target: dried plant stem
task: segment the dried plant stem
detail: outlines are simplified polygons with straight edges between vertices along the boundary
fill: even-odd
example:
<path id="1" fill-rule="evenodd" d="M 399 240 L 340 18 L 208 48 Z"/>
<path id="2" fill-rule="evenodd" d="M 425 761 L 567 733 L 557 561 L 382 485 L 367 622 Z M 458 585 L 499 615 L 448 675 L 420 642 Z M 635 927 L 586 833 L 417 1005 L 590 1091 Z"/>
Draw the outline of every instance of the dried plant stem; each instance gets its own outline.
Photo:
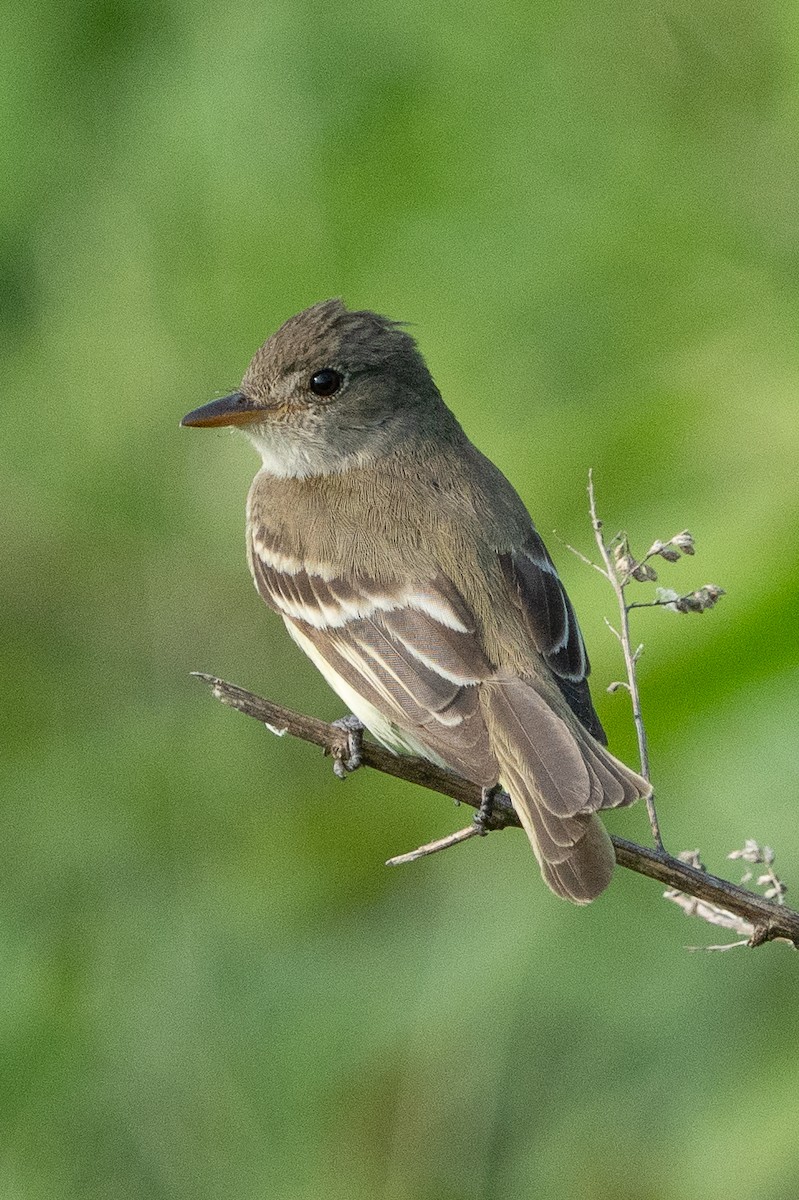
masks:
<path id="1" fill-rule="evenodd" d="M 386 865 L 391 866 L 405 865 L 458 844 L 480 834 L 480 828 L 473 824 L 444 837 L 425 844 L 410 852 L 395 856 L 386 861 Z"/>
<path id="2" fill-rule="evenodd" d="M 631 602 L 625 605 L 628 612 L 634 609 L 638 609 L 664 607 L 665 608 L 673 607 L 675 601 L 668 599 L 663 599 L 659 600 L 655 600 L 639 602 Z"/>
<path id="3" fill-rule="evenodd" d="M 638 742 L 641 772 L 646 779 L 651 781 L 647 736 L 643 718 L 637 678 L 636 663 L 638 652 L 633 650 L 630 634 L 629 615 L 630 606 L 626 602 L 624 579 L 619 577 L 603 535 L 603 523 L 597 514 L 592 471 L 589 471 L 588 490 L 590 516 L 595 537 L 604 565 L 604 574 L 613 588 L 619 606 L 620 627 L 618 631 L 614 630 L 622 648 L 627 674 L 627 686 L 631 699 L 633 716 Z M 646 801 L 651 830 L 658 851 L 664 851 L 654 799 L 654 791 Z"/>
<path id="4" fill-rule="evenodd" d="M 614 835 L 612 839 L 618 864 L 742 918 L 751 925 L 753 932 L 748 944 L 757 945 L 776 939 L 785 939 L 799 949 L 799 913 L 672 857 L 660 847 L 656 850 L 646 848 Z M 211 675 L 195 672 L 197 677 L 210 686 L 215 699 L 265 724 L 273 733 L 287 733 L 323 748 L 326 753 L 338 758 L 350 754 L 346 732 L 342 728 L 288 709 Z M 483 798 L 480 787 L 422 759 L 396 755 L 373 743 L 364 740 L 362 761 L 364 765 L 417 784 L 479 809 Z M 500 792 L 494 799 L 491 828 L 519 827 L 519 822 L 508 796 Z M 474 836 L 471 827 L 440 841 L 453 843 Z"/>

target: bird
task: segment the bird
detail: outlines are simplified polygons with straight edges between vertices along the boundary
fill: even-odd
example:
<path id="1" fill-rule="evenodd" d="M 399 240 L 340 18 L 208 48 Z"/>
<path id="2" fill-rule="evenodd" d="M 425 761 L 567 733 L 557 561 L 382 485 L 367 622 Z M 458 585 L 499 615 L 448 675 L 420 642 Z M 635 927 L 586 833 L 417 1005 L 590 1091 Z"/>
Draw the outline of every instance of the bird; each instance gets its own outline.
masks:
<path id="1" fill-rule="evenodd" d="M 479 785 L 487 799 L 501 786 L 508 793 L 551 891 L 577 904 L 588 904 L 609 885 L 615 863 L 613 844 L 597 812 L 629 805 L 652 792 L 646 779 L 611 754 L 588 688 L 589 661 L 575 612 L 547 549 L 518 493 L 497 467 L 474 446 L 443 399 L 414 340 L 403 324 L 332 298 L 288 318 L 255 353 L 237 390 L 188 413 L 180 424 L 189 427 L 233 426 L 247 434 L 263 460 L 247 497 L 247 557 L 257 591 L 342 700 L 378 742 L 398 754 L 417 754 Z"/>

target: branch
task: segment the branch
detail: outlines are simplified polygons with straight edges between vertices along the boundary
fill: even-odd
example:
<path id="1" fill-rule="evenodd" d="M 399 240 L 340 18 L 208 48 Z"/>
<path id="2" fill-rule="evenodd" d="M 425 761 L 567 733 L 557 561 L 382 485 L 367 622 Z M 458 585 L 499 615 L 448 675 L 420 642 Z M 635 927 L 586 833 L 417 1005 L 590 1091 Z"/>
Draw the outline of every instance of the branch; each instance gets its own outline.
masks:
<path id="1" fill-rule="evenodd" d="M 620 629 L 617 636 L 622 648 L 627 672 L 627 687 L 631 697 L 633 717 L 638 741 L 641 773 L 647 780 L 651 781 L 647 736 L 643 719 L 637 676 L 636 663 L 640 651 L 633 651 L 630 633 L 629 612 L 625 594 L 625 580 L 618 575 L 603 536 L 603 523 L 597 515 L 593 478 L 593 472 L 589 470 L 588 489 L 590 516 L 596 542 L 605 565 L 605 574 L 615 593 L 619 607 Z M 663 853 L 664 849 L 652 791 L 646 800 L 647 809 L 654 840 L 658 851 Z"/>
<path id="2" fill-rule="evenodd" d="M 748 945 L 758 945 L 774 939 L 787 940 L 799 949 L 799 913 L 672 857 L 663 851 L 649 849 L 612 834 L 618 864 L 704 902 L 717 906 L 748 923 L 752 930 Z M 257 720 L 279 735 L 286 733 L 318 746 L 338 760 L 347 758 L 350 752 L 346 732 L 332 724 L 295 712 L 211 675 L 197 672 L 195 676 L 210 686 L 217 700 Z M 447 796 L 476 809 L 480 808 L 482 793 L 479 787 L 418 757 L 400 757 L 373 743 L 364 741 L 362 749 L 362 760 L 364 765 Z M 490 826 L 491 830 L 520 825 L 508 795 L 499 792 L 494 801 Z"/>

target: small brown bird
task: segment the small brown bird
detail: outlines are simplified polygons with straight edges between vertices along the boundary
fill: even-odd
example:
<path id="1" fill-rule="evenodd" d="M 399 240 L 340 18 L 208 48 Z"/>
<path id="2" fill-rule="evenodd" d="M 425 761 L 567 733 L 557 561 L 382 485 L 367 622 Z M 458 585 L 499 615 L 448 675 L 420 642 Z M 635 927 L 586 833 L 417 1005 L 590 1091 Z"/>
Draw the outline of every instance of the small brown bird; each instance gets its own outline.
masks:
<path id="1" fill-rule="evenodd" d="M 380 742 L 396 752 L 419 754 L 486 788 L 505 786 L 531 842 L 547 884 L 557 894 L 581 904 L 592 900 L 609 884 L 615 861 L 612 843 L 596 812 L 630 804 L 649 793 L 648 782 L 610 754 L 587 687 L 589 665 L 576 617 L 552 561 L 519 496 L 498 469 L 475 448 L 445 405 L 414 341 L 397 323 L 368 311 L 349 312 L 339 300 L 329 300 L 291 318 L 257 350 L 238 391 L 198 408 L 183 419 L 184 426 L 238 426 L 249 435 L 264 460 L 247 499 L 247 530 L 250 566 L 257 589 L 344 702 Z"/>

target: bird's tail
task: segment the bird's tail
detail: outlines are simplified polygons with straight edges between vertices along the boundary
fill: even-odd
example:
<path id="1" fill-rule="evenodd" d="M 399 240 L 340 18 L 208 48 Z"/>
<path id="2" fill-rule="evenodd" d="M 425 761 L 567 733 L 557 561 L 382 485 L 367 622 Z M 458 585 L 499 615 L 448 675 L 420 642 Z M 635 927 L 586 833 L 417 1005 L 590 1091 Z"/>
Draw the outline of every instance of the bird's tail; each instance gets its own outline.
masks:
<path id="1" fill-rule="evenodd" d="M 609 884 L 615 863 L 613 844 L 597 814 L 599 810 L 626 806 L 652 793 L 647 781 L 609 753 L 577 721 L 558 714 L 533 682 L 514 679 L 490 681 L 481 687 L 481 701 L 493 751 L 499 763 L 501 782 L 507 789 L 541 867 L 544 879 L 553 892 L 578 904 L 586 904 L 598 896 Z"/>

